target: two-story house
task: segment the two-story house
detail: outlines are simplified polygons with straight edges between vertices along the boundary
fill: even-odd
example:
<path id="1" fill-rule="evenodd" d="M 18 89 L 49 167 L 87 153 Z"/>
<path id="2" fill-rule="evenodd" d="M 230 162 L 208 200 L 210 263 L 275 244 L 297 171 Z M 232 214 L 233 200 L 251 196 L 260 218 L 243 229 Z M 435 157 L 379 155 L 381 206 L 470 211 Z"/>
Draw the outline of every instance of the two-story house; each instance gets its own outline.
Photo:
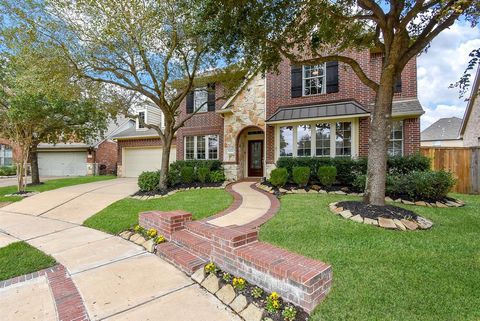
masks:
<path id="1" fill-rule="evenodd" d="M 367 155 L 370 126 L 369 119 L 375 96 L 374 92 L 362 83 L 349 67 L 333 61 L 315 66 L 293 65 L 285 59 L 279 66 L 279 73 L 271 73 L 250 75 L 236 92 L 226 99 L 217 99 L 225 95 L 221 84 L 210 84 L 210 90 L 199 88 L 192 92 L 182 104 L 180 118 L 203 106 L 177 133 L 175 148 L 177 160 L 200 159 L 217 159 L 223 161 L 228 179 L 237 180 L 245 178 L 268 176 L 279 157 L 359 157 Z M 412 59 L 407 65 L 395 88 L 395 97 L 393 105 L 393 122 L 389 151 L 390 155 L 405 155 L 418 152 L 420 144 L 420 117 L 424 112 L 417 98 L 416 60 Z M 158 138 L 154 132 L 147 131 L 141 137 L 137 129 L 128 139 L 128 146 L 119 141 L 120 159 L 127 160 L 126 153 L 135 148 L 144 150 L 152 148 L 161 148 Z M 379 79 L 382 55 L 366 50 L 352 54 L 372 79 Z M 121 171 L 127 176 L 136 171 L 129 171 L 133 159 L 123 163 Z M 142 168 L 149 167 L 144 164 L 148 160 L 142 160 Z"/>

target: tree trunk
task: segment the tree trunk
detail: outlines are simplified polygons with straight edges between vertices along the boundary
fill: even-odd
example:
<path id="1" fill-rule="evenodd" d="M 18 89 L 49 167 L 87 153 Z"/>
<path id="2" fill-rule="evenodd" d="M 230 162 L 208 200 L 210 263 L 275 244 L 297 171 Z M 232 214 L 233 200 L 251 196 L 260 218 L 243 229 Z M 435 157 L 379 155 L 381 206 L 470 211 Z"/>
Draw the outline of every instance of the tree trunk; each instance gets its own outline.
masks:
<path id="1" fill-rule="evenodd" d="M 38 164 L 38 155 L 36 146 L 35 146 L 31 148 L 30 153 L 31 172 L 31 176 L 32 184 L 36 185 L 41 183 L 40 180 Z"/>
<path id="2" fill-rule="evenodd" d="M 165 141 L 161 143 L 163 143 L 162 154 L 162 160 L 160 177 L 159 188 L 160 190 L 164 190 L 168 188 L 167 181 L 169 168 L 170 154 L 171 146 L 173 137 L 174 136 L 169 133 L 165 133 Z"/>
<path id="3" fill-rule="evenodd" d="M 382 72 L 379 90 L 376 95 L 374 110 L 371 116 L 371 122 L 368 157 L 367 178 L 364 200 L 364 202 L 371 205 L 385 206 L 385 190 L 388 152 L 388 146 L 391 130 L 391 116 L 393 95 L 394 93 L 393 88 L 395 76 L 392 68 L 385 68 Z"/>

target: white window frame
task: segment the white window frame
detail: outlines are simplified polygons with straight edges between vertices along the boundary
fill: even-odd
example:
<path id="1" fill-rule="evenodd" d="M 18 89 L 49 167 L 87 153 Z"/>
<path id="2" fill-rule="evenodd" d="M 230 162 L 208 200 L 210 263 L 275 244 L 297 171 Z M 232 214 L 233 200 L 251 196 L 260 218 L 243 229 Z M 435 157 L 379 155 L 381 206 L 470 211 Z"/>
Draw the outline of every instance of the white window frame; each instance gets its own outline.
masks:
<path id="1" fill-rule="evenodd" d="M 137 110 L 137 116 L 141 115 L 139 114 L 143 112 L 145 116 L 145 121 L 144 119 L 145 124 L 148 124 L 148 114 L 147 109 Z M 149 129 L 145 127 L 141 128 L 140 126 L 140 122 L 138 117 L 136 119 L 136 130 L 147 130 Z"/>
<path id="2" fill-rule="evenodd" d="M 219 135 L 198 135 L 194 136 L 185 136 L 184 139 L 184 160 L 218 160 L 220 152 L 219 148 L 220 144 L 219 139 Z M 198 159 L 197 156 L 197 141 L 198 137 L 205 137 L 205 158 L 203 159 Z M 187 152 L 186 143 L 187 137 L 194 137 L 194 158 L 192 159 L 187 159 Z M 210 137 L 216 137 L 217 141 L 217 157 L 215 158 L 210 158 L 209 141 Z"/>
<path id="3" fill-rule="evenodd" d="M 12 149 L 9 145 L 1 144 L 0 145 L 0 166 L 11 166 L 6 164 L 5 165 L 6 154 L 5 154 L 7 149 L 11 151 L 12 155 L 12 157 L 7 157 L 12 160 L 12 165 L 13 163 L 13 147 Z"/>
<path id="4" fill-rule="evenodd" d="M 206 87 L 199 87 L 201 88 L 197 88 L 194 90 L 193 101 L 193 110 L 197 112 L 198 113 L 204 113 L 208 112 L 208 88 Z M 200 92 L 205 93 L 206 97 L 206 98 L 205 102 L 201 108 L 197 110 L 198 106 L 197 105 L 197 93 L 201 93 Z"/>
<path id="5" fill-rule="evenodd" d="M 402 120 L 393 120 L 392 123 L 392 127 L 389 140 L 389 144 L 387 150 L 389 156 L 394 156 L 389 153 L 390 147 L 390 143 L 395 142 L 401 142 L 401 154 L 396 156 L 403 156 L 404 154 L 404 140 L 405 136 L 404 125 L 404 121 Z M 400 139 L 393 139 L 392 137 L 393 131 L 393 127 L 394 123 L 400 123 L 401 125 L 402 138 Z"/>
<path id="6" fill-rule="evenodd" d="M 326 63 L 322 63 L 324 64 L 315 65 L 318 66 L 323 65 L 323 74 L 322 76 L 308 77 L 305 76 L 305 67 L 315 67 L 313 66 L 307 66 L 303 65 L 302 68 L 302 96 L 306 96 L 306 97 L 318 95 L 326 94 L 326 74 L 327 72 L 326 67 Z M 322 89 L 321 93 L 311 94 L 305 94 L 305 84 L 306 80 L 311 79 L 316 79 L 318 78 L 322 78 Z"/>
<path id="7" fill-rule="evenodd" d="M 316 156 L 316 124 L 325 123 L 330 123 L 330 153 L 329 157 L 336 158 L 336 122 L 351 122 L 351 128 L 352 132 L 351 139 L 351 156 L 345 156 L 341 155 L 337 157 L 340 157 L 358 158 L 359 140 L 358 134 L 359 126 L 358 118 L 336 118 L 334 119 L 321 119 L 312 121 L 285 123 L 276 125 L 275 130 L 275 152 L 276 160 L 280 157 L 302 157 L 297 155 L 297 127 L 301 125 L 310 125 L 312 132 L 311 137 L 311 156 L 306 157 L 327 157 L 329 156 L 323 155 Z M 279 146 L 280 138 L 280 127 L 285 127 L 287 126 L 293 126 L 293 145 L 292 156 L 280 156 L 280 150 Z"/>

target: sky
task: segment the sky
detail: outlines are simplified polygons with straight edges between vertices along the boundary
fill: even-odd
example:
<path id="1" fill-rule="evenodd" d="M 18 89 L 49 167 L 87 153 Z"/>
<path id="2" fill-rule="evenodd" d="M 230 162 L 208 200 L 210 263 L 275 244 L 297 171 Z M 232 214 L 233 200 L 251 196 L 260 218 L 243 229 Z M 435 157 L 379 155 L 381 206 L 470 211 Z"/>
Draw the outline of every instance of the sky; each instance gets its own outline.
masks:
<path id="1" fill-rule="evenodd" d="M 472 28 L 468 23 L 462 22 L 458 22 L 449 29 L 445 30 L 436 38 L 435 38 L 427 52 L 419 56 L 417 60 L 418 97 L 426 113 L 421 118 L 421 126 L 422 130 L 426 128 L 440 118 L 457 116 L 462 119 L 467 103 L 465 99 L 469 97 L 469 93 L 463 98 L 459 98 L 459 92 L 458 88 L 448 88 L 450 84 L 459 80 L 463 73 L 469 60 L 468 54 L 474 49 L 480 47 L 480 27 Z M 473 77 L 470 82 L 473 83 Z"/>

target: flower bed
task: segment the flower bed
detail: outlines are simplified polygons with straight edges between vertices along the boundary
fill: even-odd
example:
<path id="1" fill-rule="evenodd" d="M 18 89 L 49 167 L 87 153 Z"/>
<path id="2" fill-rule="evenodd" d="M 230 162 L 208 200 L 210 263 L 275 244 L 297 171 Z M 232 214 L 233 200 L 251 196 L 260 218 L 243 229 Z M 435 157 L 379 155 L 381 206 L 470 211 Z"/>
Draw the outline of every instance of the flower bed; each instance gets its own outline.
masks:
<path id="1" fill-rule="evenodd" d="M 139 225 L 136 225 L 130 229 L 120 233 L 119 236 L 136 244 L 144 247 L 149 253 L 154 253 L 156 249 L 156 245 L 166 242 L 164 235 L 159 235 L 157 230 L 152 228 L 148 229 L 148 230 Z"/>
<path id="2" fill-rule="evenodd" d="M 333 202 L 329 206 L 331 212 L 344 218 L 356 222 L 388 229 L 400 230 L 403 231 L 420 229 L 425 230 L 431 228 L 434 224 L 429 220 L 406 209 L 390 205 L 380 206 L 369 205 L 362 202 L 354 201 Z"/>
<path id="3" fill-rule="evenodd" d="M 141 200 L 145 200 L 157 198 L 167 197 L 174 194 L 178 192 L 191 190 L 196 189 L 224 189 L 229 182 L 217 183 L 203 183 L 193 182 L 190 184 L 181 184 L 174 187 L 169 187 L 168 189 L 164 190 L 143 191 L 139 190 L 130 197 Z"/>
<path id="4" fill-rule="evenodd" d="M 226 272 L 221 271 L 215 264 L 211 262 L 204 266 L 204 269 L 200 269 L 192 275 L 192 279 L 197 282 L 208 291 L 215 295 L 224 303 L 246 320 L 281 321 L 299 321 L 308 320 L 308 314 L 301 308 L 285 302 L 276 292 L 269 293 L 257 286 L 248 283 L 245 279 L 233 276 Z"/>

